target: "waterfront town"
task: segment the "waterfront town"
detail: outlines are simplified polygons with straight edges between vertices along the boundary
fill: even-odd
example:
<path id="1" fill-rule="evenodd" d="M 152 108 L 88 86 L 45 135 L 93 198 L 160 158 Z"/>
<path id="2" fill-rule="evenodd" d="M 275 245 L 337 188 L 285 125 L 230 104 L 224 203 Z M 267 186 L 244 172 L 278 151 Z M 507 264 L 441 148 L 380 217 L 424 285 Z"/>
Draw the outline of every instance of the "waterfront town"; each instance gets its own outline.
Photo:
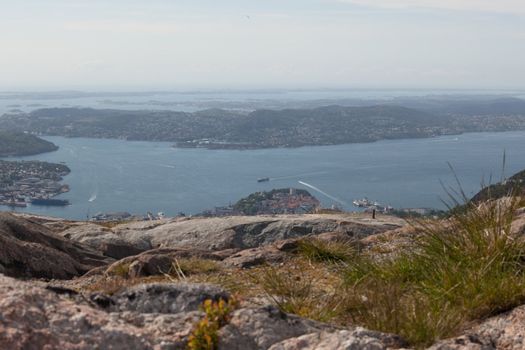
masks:
<path id="1" fill-rule="evenodd" d="M 66 165 L 35 161 L 8 161 L 0 160 L 0 205 L 4 205 L 14 207 L 25 207 L 30 203 L 37 205 L 65 205 L 69 203 L 65 200 L 51 199 L 58 195 L 69 191 L 69 186 L 61 183 L 63 177 L 70 173 L 70 169 Z"/>

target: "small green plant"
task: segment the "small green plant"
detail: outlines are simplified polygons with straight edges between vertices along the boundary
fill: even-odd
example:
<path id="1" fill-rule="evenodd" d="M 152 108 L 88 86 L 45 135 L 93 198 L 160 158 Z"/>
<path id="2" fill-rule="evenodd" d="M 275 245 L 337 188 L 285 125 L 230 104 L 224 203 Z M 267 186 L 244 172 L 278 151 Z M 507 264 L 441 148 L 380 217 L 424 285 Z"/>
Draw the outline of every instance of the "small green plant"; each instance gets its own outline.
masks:
<path id="1" fill-rule="evenodd" d="M 116 265 L 111 271 L 113 275 L 118 276 L 123 278 L 127 278 L 129 274 L 129 270 L 131 263 L 123 263 Z"/>
<path id="2" fill-rule="evenodd" d="M 188 341 L 188 350 L 217 350 L 219 341 L 218 334 L 219 329 L 229 322 L 230 315 L 237 306 L 237 302 L 235 298 L 230 298 L 230 300 L 226 301 L 222 299 L 215 301 L 209 299 L 205 301 L 201 307 L 201 309 L 205 314 L 204 318 L 197 323 Z"/>

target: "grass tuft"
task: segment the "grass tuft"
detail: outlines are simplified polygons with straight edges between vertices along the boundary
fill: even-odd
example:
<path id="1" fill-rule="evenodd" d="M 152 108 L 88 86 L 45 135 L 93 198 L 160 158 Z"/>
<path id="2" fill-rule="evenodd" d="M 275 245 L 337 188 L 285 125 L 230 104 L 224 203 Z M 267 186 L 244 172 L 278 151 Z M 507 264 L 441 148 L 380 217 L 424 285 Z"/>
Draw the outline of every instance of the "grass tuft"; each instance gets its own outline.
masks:
<path id="1" fill-rule="evenodd" d="M 170 271 L 166 274 L 164 274 L 167 278 L 173 281 L 179 280 L 188 281 L 188 276 L 195 275 L 208 275 L 220 272 L 222 268 L 218 262 L 211 260 L 193 257 L 191 258 L 175 259 L 172 264 Z"/>
<path id="2" fill-rule="evenodd" d="M 322 287 L 325 283 L 315 276 L 306 273 L 307 271 L 311 272 L 316 270 L 303 264 L 292 265 L 292 266 L 276 268 L 272 266 L 268 266 L 252 276 L 258 286 L 259 285 L 269 299 L 284 312 L 296 314 L 300 316 L 321 321 L 328 321 L 337 316 L 340 312 L 343 304 L 341 298 L 337 296 L 335 290 L 329 291 Z"/>
<path id="3" fill-rule="evenodd" d="M 310 261 L 332 263 L 345 263 L 354 259 L 354 258 L 357 253 L 357 246 L 355 242 L 349 241 L 328 241 L 313 237 L 303 239 L 298 242 L 298 253 Z"/>
<path id="4" fill-rule="evenodd" d="M 347 311 L 355 322 L 372 329 L 399 334 L 416 347 L 425 347 L 440 338 L 451 336 L 471 321 L 485 318 L 510 309 L 525 302 L 525 245 L 522 239 L 512 232 L 511 227 L 517 211 L 523 204 L 520 198 L 514 197 L 487 202 L 480 206 L 469 204 L 460 211 L 456 211 L 447 221 L 421 221 L 414 224 L 421 233 L 412 252 L 405 252 L 393 258 L 380 260 L 359 256 L 346 270 L 345 277 L 350 296 Z"/>
<path id="5" fill-rule="evenodd" d="M 193 258 L 177 259 L 176 264 L 185 275 L 202 274 L 208 274 L 215 273 L 221 270 L 221 265 L 217 261 L 206 259 L 191 257 Z"/>

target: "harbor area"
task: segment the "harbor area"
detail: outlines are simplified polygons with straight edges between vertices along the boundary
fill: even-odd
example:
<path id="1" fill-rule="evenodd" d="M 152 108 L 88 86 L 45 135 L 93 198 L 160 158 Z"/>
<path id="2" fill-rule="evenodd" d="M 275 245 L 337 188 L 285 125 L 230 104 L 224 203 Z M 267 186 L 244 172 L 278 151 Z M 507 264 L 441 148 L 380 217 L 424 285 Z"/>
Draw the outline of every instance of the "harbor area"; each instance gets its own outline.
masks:
<path id="1" fill-rule="evenodd" d="M 60 183 L 64 177 L 70 173 L 70 169 L 66 165 L 36 161 L 10 161 L 0 160 L 0 205 L 15 207 L 25 207 L 29 204 L 36 205 L 40 205 L 61 206 L 70 204 L 67 200 L 52 198 L 69 191 L 69 185 Z"/>

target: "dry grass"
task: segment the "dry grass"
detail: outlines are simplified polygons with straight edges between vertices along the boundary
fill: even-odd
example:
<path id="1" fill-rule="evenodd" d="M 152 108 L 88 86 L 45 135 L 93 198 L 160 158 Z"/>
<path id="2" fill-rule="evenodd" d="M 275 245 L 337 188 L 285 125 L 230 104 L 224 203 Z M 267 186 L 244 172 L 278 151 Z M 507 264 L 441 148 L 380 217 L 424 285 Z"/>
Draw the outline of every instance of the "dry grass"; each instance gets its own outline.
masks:
<path id="1" fill-rule="evenodd" d="M 186 258 L 178 259 L 173 263 L 173 267 L 181 271 L 184 275 L 205 274 L 217 273 L 222 269 L 221 265 L 217 261 L 192 257 L 193 258 Z"/>
<path id="2" fill-rule="evenodd" d="M 307 259 L 314 262 L 337 263 L 346 263 L 353 260 L 358 253 L 358 246 L 357 242 L 348 240 L 349 241 L 330 241 L 324 240 L 314 237 L 309 237 L 299 241 L 298 248 L 298 253 Z"/>
<path id="3" fill-rule="evenodd" d="M 304 317 L 321 321 L 328 321 L 332 320 L 340 315 L 344 305 L 343 300 L 338 293 L 338 288 L 334 288 L 341 280 L 334 279 L 334 276 L 330 276 L 321 272 L 325 269 L 298 261 L 293 264 L 278 268 L 270 266 L 264 268 L 251 276 L 256 284 L 273 303 L 279 307 L 282 311 L 295 314 Z"/>

